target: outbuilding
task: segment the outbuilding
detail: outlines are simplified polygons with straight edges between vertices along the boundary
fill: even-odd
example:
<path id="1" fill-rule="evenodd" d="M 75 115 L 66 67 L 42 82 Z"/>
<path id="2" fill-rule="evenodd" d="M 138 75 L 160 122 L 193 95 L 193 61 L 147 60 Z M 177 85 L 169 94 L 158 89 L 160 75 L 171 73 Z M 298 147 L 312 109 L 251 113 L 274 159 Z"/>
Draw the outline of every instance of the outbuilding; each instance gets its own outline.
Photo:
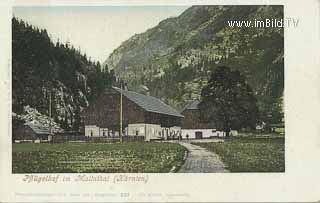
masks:
<path id="1" fill-rule="evenodd" d="M 15 128 L 13 128 L 13 134 L 12 132 L 13 139 L 15 142 L 26 141 L 30 141 L 34 142 L 36 140 L 44 141 L 48 141 L 48 138 L 50 134 L 49 128 L 46 127 L 41 125 L 42 124 L 30 123 L 26 123 L 24 124 L 19 126 Z"/>
<path id="2" fill-rule="evenodd" d="M 215 137 L 223 137 L 225 136 L 225 132 L 217 130 L 217 124 L 212 121 L 209 121 L 205 120 L 203 115 L 201 115 L 201 112 L 199 108 L 200 101 L 199 100 L 196 100 L 189 102 L 182 111 L 181 113 L 184 117 L 182 124 L 182 138 L 185 139 L 199 139 Z"/>

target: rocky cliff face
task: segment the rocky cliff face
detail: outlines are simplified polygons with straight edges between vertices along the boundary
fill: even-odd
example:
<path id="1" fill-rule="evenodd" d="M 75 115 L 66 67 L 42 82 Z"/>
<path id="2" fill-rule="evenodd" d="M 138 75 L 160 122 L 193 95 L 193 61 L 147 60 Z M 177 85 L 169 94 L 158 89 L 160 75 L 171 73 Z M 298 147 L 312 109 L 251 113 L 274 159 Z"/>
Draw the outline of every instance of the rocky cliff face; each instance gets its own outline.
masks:
<path id="1" fill-rule="evenodd" d="M 202 88 L 206 83 L 210 72 L 222 64 L 241 71 L 246 77 L 249 83 L 253 88 L 257 97 L 261 104 L 265 104 L 267 100 L 275 100 L 283 95 L 283 45 L 283 28 L 277 28 L 229 27 L 227 21 L 234 20 L 253 20 L 276 19 L 283 19 L 283 6 L 193 6 L 177 17 L 167 19 L 143 33 L 135 35 L 126 41 L 109 56 L 105 63 L 114 70 L 117 76 L 122 78 L 127 82 L 130 89 L 138 91 L 141 84 L 148 87 L 152 95 L 159 97 L 177 108 L 184 106 L 188 101 L 199 97 Z"/>

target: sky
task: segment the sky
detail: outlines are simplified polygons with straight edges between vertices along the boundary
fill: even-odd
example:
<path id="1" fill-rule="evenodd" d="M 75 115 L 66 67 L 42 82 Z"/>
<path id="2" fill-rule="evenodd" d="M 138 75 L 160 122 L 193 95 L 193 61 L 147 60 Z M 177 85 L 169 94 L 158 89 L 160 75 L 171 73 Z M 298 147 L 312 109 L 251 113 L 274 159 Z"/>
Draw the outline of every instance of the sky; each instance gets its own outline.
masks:
<path id="1" fill-rule="evenodd" d="M 164 19 L 171 17 L 175 17 L 181 14 L 188 7 L 184 6 L 98 6 L 76 6 L 67 6 L 45 7 L 14 7 L 13 11 L 13 15 L 37 27 L 47 29 L 48 33 L 53 41 L 68 42 L 76 48 L 80 48 L 81 52 L 85 53 L 95 61 L 100 61 L 102 64 L 112 52 L 116 48 L 124 41 L 128 39 L 135 34 L 141 33 L 155 26 Z"/>

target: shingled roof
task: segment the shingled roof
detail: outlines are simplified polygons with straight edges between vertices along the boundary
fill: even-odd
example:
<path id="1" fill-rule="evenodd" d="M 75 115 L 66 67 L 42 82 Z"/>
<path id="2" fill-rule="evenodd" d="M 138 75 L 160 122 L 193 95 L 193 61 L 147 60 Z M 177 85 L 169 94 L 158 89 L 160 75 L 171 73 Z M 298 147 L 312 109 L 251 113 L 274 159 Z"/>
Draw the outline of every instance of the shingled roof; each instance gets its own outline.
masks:
<path id="1" fill-rule="evenodd" d="M 156 113 L 169 115 L 179 117 L 185 117 L 182 115 L 176 110 L 170 106 L 166 104 L 159 99 L 154 97 L 141 94 L 132 91 L 124 90 L 119 89 L 121 88 L 114 87 L 112 88 L 121 93 L 122 90 L 123 95 L 136 104 L 145 110 L 149 112 L 153 112 Z"/>
<path id="2" fill-rule="evenodd" d="M 199 100 L 196 100 L 189 102 L 182 111 L 189 110 L 195 110 L 199 109 L 198 104 L 199 106 L 200 102 Z"/>
<path id="3" fill-rule="evenodd" d="M 46 127 L 39 124 L 28 123 L 24 124 L 28 126 L 34 131 L 35 134 L 45 134 L 49 135 L 50 133 L 49 134 L 49 129 Z"/>

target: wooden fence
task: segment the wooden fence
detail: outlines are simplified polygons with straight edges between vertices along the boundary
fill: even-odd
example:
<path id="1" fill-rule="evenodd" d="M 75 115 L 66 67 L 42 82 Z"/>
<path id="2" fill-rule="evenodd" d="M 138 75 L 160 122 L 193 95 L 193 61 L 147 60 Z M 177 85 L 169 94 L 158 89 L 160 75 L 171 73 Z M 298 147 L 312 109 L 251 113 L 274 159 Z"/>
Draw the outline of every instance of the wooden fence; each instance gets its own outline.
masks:
<path id="1" fill-rule="evenodd" d="M 52 143 L 56 143 L 73 142 L 86 142 L 105 143 L 109 143 L 120 142 L 120 138 L 119 136 L 107 137 L 93 137 L 83 136 L 67 135 L 69 136 L 61 135 L 54 135 L 52 138 Z M 123 136 L 123 141 L 129 142 L 132 141 L 144 141 L 144 136 Z"/>
<path id="2" fill-rule="evenodd" d="M 144 141 L 145 139 L 145 137 L 143 136 L 138 136 L 134 135 L 136 136 L 123 136 L 123 141 Z"/>

